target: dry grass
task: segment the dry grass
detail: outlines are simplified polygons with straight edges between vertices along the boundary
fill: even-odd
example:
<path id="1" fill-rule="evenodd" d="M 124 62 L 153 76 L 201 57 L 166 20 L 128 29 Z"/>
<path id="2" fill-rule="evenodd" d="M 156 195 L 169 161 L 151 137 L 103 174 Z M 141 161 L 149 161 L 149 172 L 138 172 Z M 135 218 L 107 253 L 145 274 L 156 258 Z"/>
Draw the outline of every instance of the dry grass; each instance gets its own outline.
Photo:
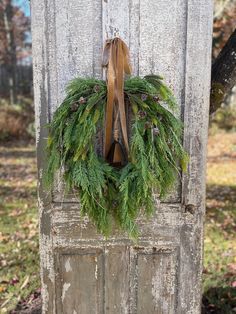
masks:
<path id="1" fill-rule="evenodd" d="M 236 235 L 236 142 L 236 133 L 226 133 L 222 132 L 214 135 L 210 136 L 208 144 L 207 193 L 207 204 L 205 228 L 205 237 L 204 282 L 204 303 L 206 306 L 207 313 L 228 314 L 236 313 Z"/>
<path id="2" fill-rule="evenodd" d="M 0 146 L 0 313 L 7 313 L 14 308 L 18 302 L 23 300 L 40 286 L 39 279 L 38 229 L 38 225 L 36 199 L 36 174 L 35 151 L 34 146 L 22 143 Z"/>

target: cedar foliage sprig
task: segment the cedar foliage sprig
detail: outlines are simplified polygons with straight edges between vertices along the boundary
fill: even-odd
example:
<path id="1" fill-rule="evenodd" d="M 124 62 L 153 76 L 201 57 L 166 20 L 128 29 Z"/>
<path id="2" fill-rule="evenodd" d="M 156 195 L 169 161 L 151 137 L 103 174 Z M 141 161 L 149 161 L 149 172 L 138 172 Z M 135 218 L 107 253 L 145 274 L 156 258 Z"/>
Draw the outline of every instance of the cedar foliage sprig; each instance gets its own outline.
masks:
<path id="1" fill-rule="evenodd" d="M 157 190 L 162 200 L 173 187 L 181 168 L 185 170 L 187 163 L 188 157 L 181 144 L 183 126 L 181 120 L 172 113 L 177 110 L 176 101 L 171 91 L 163 82 L 161 76 L 149 75 L 143 78 L 134 77 L 125 81 L 124 91 L 126 99 L 132 108 L 132 127 L 130 145 L 129 163 L 120 170 L 115 169 L 102 158 L 96 154 L 95 147 L 96 135 L 98 131 L 104 124 L 107 90 L 105 81 L 90 78 L 86 79 L 78 78 L 71 81 L 66 90 L 67 95 L 61 106 L 57 109 L 49 126 L 49 133 L 47 149 L 48 165 L 44 175 L 44 181 L 46 185 L 52 187 L 56 172 L 62 168 L 67 189 L 76 191 L 80 200 L 82 215 L 87 214 L 95 224 L 99 232 L 107 236 L 111 232 L 112 216 L 122 229 L 128 232 L 131 237 L 138 237 L 136 219 L 142 209 L 148 216 L 154 212 L 153 190 Z"/>

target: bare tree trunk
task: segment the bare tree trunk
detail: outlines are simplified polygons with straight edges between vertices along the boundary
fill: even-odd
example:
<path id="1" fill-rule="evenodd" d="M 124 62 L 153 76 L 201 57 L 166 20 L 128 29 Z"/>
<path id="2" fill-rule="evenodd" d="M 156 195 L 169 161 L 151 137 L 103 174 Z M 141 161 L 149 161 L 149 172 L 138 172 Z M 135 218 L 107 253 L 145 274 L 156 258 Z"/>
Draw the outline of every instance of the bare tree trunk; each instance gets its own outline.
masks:
<path id="1" fill-rule="evenodd" d="M 214 113 L 221 105 L 224 100 L 225 96 L 229 93 L 236 83 L 236 30 L 235 30 L 225 45 L 216 59 L 212 67 L 212 79 L 211 86 L 210 109 L 210 113 Z"/>
<path id="2" fill-rule="evenodd" d="M 4 21 L 4 25 L 6 33 L 7 43 L 7 47 L 9 58 L 8 63 L 7 61 L 9 76 L 9 85 L 10 103 L 13 104 L 15 103 L 17 99 L 16 82 L 16 61 L 17 63 L 16 54 L 16 49 L 14 37 L 14 33 L 12 25 L 13 12 L 13 8 L 11 3 L 7 3 L 5 9 L 3 13 Z"/>

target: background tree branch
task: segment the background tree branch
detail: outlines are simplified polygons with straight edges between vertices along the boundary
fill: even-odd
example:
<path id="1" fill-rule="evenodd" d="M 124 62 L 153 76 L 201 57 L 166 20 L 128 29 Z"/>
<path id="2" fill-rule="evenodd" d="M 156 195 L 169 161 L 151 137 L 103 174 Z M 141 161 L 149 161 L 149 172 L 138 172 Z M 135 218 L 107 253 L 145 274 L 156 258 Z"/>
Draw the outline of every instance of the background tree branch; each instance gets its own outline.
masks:
<path id="1" fill-rule="evenodd" d="M 221 51 L 213 64 L 212 69 L 211 93 L 210 98 L 210 114 L 214 113 L 221 105 L 224 100 L 225 96 L 229 93 L 236 83 L 236 29 L 232 34 L 227 42 Z"/>

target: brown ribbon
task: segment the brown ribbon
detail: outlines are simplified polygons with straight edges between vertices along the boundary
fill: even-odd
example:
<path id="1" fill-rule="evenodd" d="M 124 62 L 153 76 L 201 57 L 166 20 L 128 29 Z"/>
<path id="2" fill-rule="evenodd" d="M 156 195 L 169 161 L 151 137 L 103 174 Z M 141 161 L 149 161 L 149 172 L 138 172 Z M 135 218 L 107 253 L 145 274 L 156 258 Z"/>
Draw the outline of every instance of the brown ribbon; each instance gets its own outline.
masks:
<path id="1" fill-rule="evenodd" d="M 124 74 L 131 74 L 131 67 L 129 57 L 129 50 L 127 46 L 121 39 L 116 37 L 117 38 L 111 39 L 106 41 L 103 53 L 103 61 L 102 65 L 107 68 L 107 98 L 106 113 L 105 132 L 104 155 L 105 159 L 107 159 L 109 153 L 112 145 L 112 131 L 114 130 L 113 138 L 118 143 L 119 131 L 119 120 L 120 123 L 125 149 L 128 157 L 129 150 L 126 117 L 124 97 Z M 117 162 L 121 157 L 115 156 Z M 114 122 L 113 126 L 113 116 L 115 113 Z"/>

